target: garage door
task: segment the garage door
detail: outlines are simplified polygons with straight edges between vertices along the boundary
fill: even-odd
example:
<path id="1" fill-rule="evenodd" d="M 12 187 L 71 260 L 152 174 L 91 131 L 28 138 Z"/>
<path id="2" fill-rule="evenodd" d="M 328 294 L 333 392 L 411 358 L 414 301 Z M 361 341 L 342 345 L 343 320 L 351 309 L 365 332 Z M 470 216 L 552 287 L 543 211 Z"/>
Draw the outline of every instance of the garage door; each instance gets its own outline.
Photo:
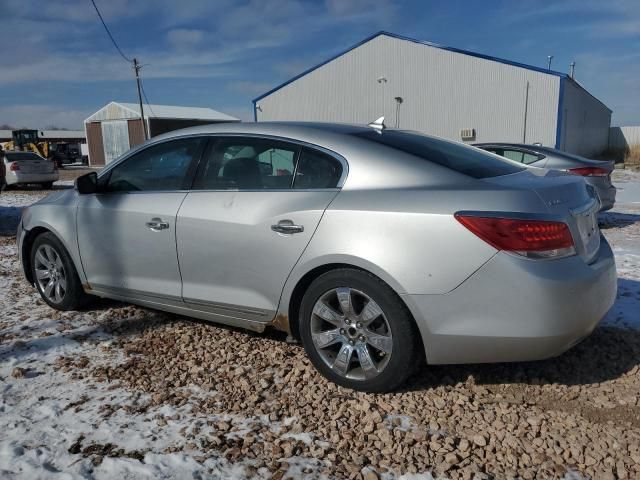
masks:
<path id="1" fill-rule="evenodd" d="M 106 164 L 118 158 L 130 149 L 129 140 L 128 124 L 127 120 L 115 120 L 111 121 L 105 121 L 101 123 L 105 157 Z"/>

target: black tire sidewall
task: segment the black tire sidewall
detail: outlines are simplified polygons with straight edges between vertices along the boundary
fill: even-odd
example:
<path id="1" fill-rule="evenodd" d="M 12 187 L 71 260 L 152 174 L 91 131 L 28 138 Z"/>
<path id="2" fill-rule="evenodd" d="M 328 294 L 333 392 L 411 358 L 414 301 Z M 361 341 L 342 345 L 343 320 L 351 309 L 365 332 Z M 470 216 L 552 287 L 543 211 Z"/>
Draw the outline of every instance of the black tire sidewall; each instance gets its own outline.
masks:
<path id="1" fill-rule="evenodd" d="M 299 331 L 304 348 L 313 364 L 321 374 L 336 384 L 356 390 L 375 393 L 392 391 L 404 383 L 415 367 L 420 354 L 421 343 L 418 339 L 419 333 L 411 315 L 399 296 L 385 283 L 373 275 L 360 270 L 346 268 L 331 271 L 322 275 L 312 282 L 302 299 L 299 320 Z M 317 353 L 311 337 L 310 322 L 312 311 L 316 301 L 326 292 L 337 287 L 347 287 L 364 292 L 378 304 L 386 316 L 393 338 L 393 349 L 389 362 L 382 373 L 370 380 L 354 380 L 343 377 L 334 372 Z"/>
<path id="2" fill-rule="evenodd" d="M 75 310 L 84 304 L 86 297 L 76 270 L 72 260 L 65 247 L 54 234 L 47 232 L 38 236 L 33 243 L 30 254 L 30 263 L 32 278 L 41 297 L 48 305 L 55 309 L 64 311 L 71 310 Z M 60 256 L 64 267 L 67 284 L 67 289 L 63 301 L 58 304 L 49 301 L 44 294 L 37 280 L 35 269 L 35 256 L 39 247 L 46 244 L 52 246 Z"/>

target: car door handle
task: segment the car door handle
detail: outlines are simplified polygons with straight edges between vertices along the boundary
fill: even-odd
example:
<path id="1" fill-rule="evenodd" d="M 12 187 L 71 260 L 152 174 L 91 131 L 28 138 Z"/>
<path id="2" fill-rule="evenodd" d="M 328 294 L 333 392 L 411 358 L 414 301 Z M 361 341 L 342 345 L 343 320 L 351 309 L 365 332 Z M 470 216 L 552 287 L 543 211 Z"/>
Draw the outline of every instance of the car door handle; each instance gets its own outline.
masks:
<path id="1" fill-rule="evenodd" d="M 147 222 L 146 221 L 146 225 L 150 230 L 155 231 L 159 231 L 170 228 L 169 227 L 169 223 L 167 222 L 162 221 L 162 220 L 163 219 L 155 217 L 157 218 L 152 218 L 151 221 Z"/>
<path id="2" fill-rule="evenodd" d="M 276 224 L 271 226 L 271 230 L 278 233 L 285 234 L 291 234 L 304 232 L 304 226 L 300 225 L 296 225 L 290 220 L 282 220 Z"/>

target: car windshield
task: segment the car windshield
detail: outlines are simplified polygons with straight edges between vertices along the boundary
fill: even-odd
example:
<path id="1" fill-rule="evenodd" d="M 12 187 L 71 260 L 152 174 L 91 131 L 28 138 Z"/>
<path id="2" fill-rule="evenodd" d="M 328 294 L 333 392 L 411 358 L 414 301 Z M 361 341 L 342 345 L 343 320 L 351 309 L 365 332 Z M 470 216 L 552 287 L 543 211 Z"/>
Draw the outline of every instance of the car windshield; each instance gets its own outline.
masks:
<path id="1" fill-rule="evenodd" d="M 31 152 L 15 152 L 11 153 L 7 152 L 6 155 L 7 160 L 11 162 L 15 161 L 28 160 L 42 160 L 43 158 L 36 154 Z"/>
<path id="2" fill-rule="evenodd" d="M 472 177 L 480 179 L 505 175 L 519 172 L 525 169 L 510 162 L 478 149 L 462 144 L 432 137 L 413 132 L 394 130 L 387 130 L 380 133 L 373 130 L 371 131 L 353 133 L 352 135 L 404 152 Z"/>

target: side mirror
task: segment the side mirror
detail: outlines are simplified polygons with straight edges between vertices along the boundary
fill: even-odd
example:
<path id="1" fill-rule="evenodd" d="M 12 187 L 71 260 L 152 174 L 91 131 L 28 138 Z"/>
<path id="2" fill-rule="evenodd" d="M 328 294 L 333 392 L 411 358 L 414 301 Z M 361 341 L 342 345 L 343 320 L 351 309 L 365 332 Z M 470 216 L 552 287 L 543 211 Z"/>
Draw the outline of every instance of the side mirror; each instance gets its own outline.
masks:
<path id="1" fill-rule="evenodd" d="M 90 194 L 98 192 L 98 178 L 96 172 L 91 172 L 77 178 L 75 181 L 75 188 L 79 194 Z"/>

